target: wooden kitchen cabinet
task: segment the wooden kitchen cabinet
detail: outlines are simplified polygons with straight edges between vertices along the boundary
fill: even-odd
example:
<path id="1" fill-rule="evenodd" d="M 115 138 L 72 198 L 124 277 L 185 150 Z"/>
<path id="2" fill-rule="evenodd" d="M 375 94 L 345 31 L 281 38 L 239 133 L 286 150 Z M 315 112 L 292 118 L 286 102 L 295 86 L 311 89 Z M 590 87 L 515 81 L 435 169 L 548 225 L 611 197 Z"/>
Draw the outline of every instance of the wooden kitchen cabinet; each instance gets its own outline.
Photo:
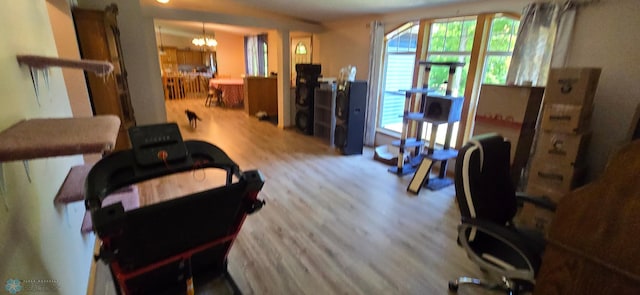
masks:
<path id="1" fill-rule="evenodd" d="M 206 63 L 204 63 L 203 52 L 194 50 L 177 50 L 176 53 L 177 60 L 177 64 L 182 65 L 202 66 Z"/>
<path id="2" fill-rule="evenodd" d="M 244 77 L 244 108 L 246 113 L 250 115 L 255 115 L 257 112 L 262 111 L 266 112 L 269 116 L 278 117 L 277 77 Z"/>

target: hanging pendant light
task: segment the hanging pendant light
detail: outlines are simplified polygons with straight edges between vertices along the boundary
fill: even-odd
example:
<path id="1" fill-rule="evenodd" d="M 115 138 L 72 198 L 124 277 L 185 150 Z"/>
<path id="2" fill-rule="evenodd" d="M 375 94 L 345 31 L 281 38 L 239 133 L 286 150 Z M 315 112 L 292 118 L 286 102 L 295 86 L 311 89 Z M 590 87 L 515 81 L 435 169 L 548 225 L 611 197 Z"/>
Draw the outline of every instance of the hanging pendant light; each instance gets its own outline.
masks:
<path id="1" fill-rule="evenodd" d="M 300 55 L 306 55 L 307 53 L 307 49 L 303 42 L 298 42 L 298 43 L 295 48 L 295 54 Z"/>
<path id="2" fill-rule="evenodd" d="M 206 35 L 205 30 L 205 25 L 206 24 L 202 23 L 202 37 L 193 38 L 192 43 L 197 46 L 204 46 L 213 47 L 217 46 L 217 42 L 215 38 L 215 34 L 210 38 Z"/>

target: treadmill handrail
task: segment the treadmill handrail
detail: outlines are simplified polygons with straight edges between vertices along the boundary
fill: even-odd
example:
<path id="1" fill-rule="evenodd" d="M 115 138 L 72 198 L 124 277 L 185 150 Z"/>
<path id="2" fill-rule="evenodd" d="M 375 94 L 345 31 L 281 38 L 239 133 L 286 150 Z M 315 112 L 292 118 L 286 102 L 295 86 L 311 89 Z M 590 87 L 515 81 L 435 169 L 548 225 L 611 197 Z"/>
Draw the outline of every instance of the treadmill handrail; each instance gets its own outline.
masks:
<path id="1" fill-rule="evenodd" d="M 227 185 L 231 184 L 233 175 L 241 179 L 242 173 L 237 164 L 230 159 L 226 153 L 216 146 L 207 142 L 195 140 L 184 141 L 189 154 L 185 160 L 178 162 L 173 162 L 169 165 L 161 164 L 150 167 L 142 167 L 137 164 L 133 150 L 125 150 L 113 153 L 105 157 L 96 163 L 89 172 L 85 181 L 85 208 L 92 211 L 101 208 L 102 200 L 112 192 L 128 185 L 163 176 L 197 169 L 210 168 L 219 168 L 227 171 Z"/>

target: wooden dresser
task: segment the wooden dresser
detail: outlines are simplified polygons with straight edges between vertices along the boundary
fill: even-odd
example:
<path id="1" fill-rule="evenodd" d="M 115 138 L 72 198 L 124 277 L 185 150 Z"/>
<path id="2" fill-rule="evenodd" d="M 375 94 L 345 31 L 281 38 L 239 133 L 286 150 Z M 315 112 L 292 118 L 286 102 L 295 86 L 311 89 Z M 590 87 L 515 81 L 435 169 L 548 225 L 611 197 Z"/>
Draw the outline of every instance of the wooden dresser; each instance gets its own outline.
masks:
<path id="1" fill-rule="evenodd" d="M 105 115 L 110 114 L 119 116 L 121 123 L 115 150 L 131 148 L 127 130 L 131 127 L 136 125 L 134 113 L 131 102 L 127 79 L 127 74 L 123 58 L 116 17 L 118 12 L 117 6 L 113 4 L 106 7 L 105 11 L 80 9 L 76 8 L 72 11 L 82 59 L 108 61 L 112 63 L 114 67 L 112 74 L 102 77 L 92 74 L 85 74 L 90 96 L 90 100 L 94 115 Z"/>
<path id="2" fill-rule="evenodd" d="M 278 117 L 277 77 L 244 77 L 244 107 L 246 114 L 253 115 L 260 111 L 265 111 L 270 117 Z"/>
<path id="3" fill-rule="evenodd" d="M 543 258 L 543 262 L 536 280 L 535 294 L 551 295 L 560 294 L 640 294 L 640 250 L 638 239 L 640 232 L 640 139 L 622 148 L 610 161 L 604 173 L 594 182 L 571 192 L 560 201 L 556 212 L 556 216 L 550 227 L 548 241 Z"/>

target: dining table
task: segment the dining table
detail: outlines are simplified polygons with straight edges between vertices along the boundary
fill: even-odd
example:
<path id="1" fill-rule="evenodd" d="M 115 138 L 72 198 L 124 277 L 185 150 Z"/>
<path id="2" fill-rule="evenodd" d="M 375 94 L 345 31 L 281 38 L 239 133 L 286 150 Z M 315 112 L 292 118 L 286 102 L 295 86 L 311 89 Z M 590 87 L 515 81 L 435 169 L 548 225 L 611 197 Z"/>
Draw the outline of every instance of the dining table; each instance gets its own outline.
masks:
<path id="1" fill-rule="evenodd" d="M 239 107 L 243 106 L 244 100 L 244 80 L 241 78 L 213 78 L 209 80 L 209 89 L 216 88 L 222 90 L 222 101 L 226 107 Z"/>

